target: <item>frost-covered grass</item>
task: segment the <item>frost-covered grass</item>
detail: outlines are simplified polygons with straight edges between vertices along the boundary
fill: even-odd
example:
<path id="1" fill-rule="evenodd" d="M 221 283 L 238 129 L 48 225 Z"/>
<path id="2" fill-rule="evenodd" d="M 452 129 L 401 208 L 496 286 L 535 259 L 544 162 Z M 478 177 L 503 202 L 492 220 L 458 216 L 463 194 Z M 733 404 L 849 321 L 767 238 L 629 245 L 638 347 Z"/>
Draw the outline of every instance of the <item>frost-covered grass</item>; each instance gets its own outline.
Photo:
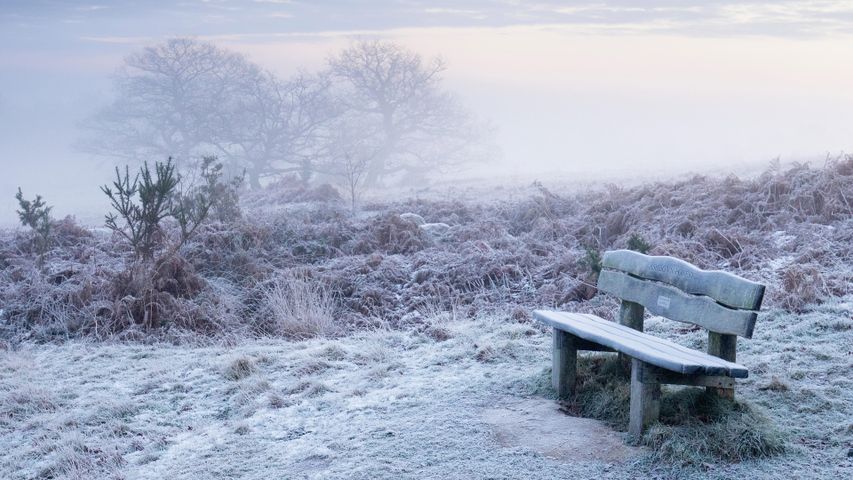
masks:
<path id="1" fill-rule="evenodd" d="M 698 388 L 688 388 L 666 385 L 662 389 L 659 424 L 647 430 L 640 443 L 651 448 L 655 459 L 678 464 L 699 465 L 720 460 L 730 462 L 772 456 L 784 452 L 786 447 L 785 436 L 761 410 L 755 408 L 747 401 L 722 399 L 717 395 Z M 627 430 L 630 407 L 630 370 L 615 354 L 583 355 L 578 364 L 578 381 L 575 395 L 565 401 L 564 407 L 567 411 L 580 416 L 598 419 L 623 431 Z"/>
<path id="2" fill-rule="evenodd" d="M 49 249 L 42 259 L 37 243 L 28 232 L 0 229 L 0 342 L 53 342 L 81 338 L 211 344 L 262 338 L 344 334 L 381 325 L 404 329 L 420 322 L 432 310 L 453 310 L 470 319 L 511 311 L 517 319 L 529 318 L 531 308 L 569 308 L 606 316 L 613 311 L 614 300 L 596 296 L 594 259 L 608 249 L 649 247 L 648 254 L 676 256 L 705 269 L 722 269 L 768 285 L 764 305 L 802 312 L 824 300 L 853 293 L 853 203 L 853 156 L 842 156 L 819 166 L 795 165 L 785 170 L 776 164 L 757 177 L 694 177 L 626 187 L 592 184 L 580 191 L 549 182 L 512 191 L 492 185 L 464 193 L 439 187 L 365 205 L 356 215 L 326 186 L 307 187 L 294 179 L 246 194 L 242 220 L 205 223 L 179 252 L 158 251 L 155 262 L 134 261 L 130 246 L 118 237 L 79 226 L 70 218 L 56 222 Z M 164 234 L 178 235 L 177 226 L 166 223 Z"/>
<path id="3" fill-rule="evenodd" d="M 809 313 L 797 315 L 773 311 L 760 318 L 754 339 L 739 342 L 739 361 L 751 368 L 750 378 L 739 383 L 738 396 L 764 412 L 788 439 L 789 450 L 780 456 L 738 463 L 713 462 L 703 465 L 668 464 L 649 455 L 639 461 L 619 465 L 551 460 L 524 447 L 501 447 L 480 414 L 485 409 L 526 397 L 552 397 L 549 379 L 550 337 L 535 325 L 504 318 L 473 320 L 434 319 L 423 329 L 368 331 L 337 339 L 250 342 L 231 347 L 207 347 L 69 342 L 62 345 L 34 345 L 0 353 L 0 478 L 561 478 L 639 478 L 650 477 L 741 478 L 846 478 L 853 472 L 849 451 L 853 446 L 853 299 L 830 302 Z M 704 333 L 674 322 L 649 319 L 646 329 L 697 348 L 704 347 Z"/>

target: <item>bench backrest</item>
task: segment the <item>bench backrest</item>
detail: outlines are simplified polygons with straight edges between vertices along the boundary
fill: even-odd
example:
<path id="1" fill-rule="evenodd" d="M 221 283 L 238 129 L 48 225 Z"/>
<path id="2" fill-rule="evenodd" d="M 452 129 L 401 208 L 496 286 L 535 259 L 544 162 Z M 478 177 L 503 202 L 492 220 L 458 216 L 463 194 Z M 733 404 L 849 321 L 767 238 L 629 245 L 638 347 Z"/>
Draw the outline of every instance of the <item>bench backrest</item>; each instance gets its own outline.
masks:
<path id="1" fill-rule="evenodd" d="M 598 280 L 598 288 L 623 300 L 641 305 L 651 313 L 674 320 L 701 326 L 712 332 L 751 338 L 759 310 L 764 296 L 765 286 L 722 271 L 705 271 L 679 259 L 663 256 L 649 256 L 629 250 L 606 251 L 602 259 L 602 270 Z"/>

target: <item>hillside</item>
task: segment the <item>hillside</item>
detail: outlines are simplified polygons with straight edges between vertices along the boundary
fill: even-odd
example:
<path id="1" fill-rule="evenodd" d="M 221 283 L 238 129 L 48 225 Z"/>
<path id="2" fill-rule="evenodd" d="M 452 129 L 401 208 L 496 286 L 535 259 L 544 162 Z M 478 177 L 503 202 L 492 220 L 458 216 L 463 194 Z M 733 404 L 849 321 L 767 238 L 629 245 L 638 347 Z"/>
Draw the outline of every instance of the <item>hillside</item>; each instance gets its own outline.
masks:
<path id="1" fill-rule="evenodd" d="M 160 254 L 149 271 L 118 237 L 65 220 L 55 223 L 51 246 L 41 259 L 28 232 L 5 230 L 0 239 L 0 449 L 0 478 L 269 478 L 519 478 L 540 477 L 671 478 L 841 478 L 853 468 L 853 385 L 847 373 L 853 366 L 853 299 L 850 295 L 853 179 L 853 159 L 841 157 L 818 169 L 801 164 L 786 170 L 773 166 L 757 178 L 703 177 L 622 188 L 611 184 L 561 196 L 539 182 L 500 201 L 415 199 L 366 205 L 354 215 L 329 186 L 307 187 L 290 180 L 244 196 L 240 220 L 204 224 L 198 236 L 174 254 Z M 754 339 L 738 343 L 738 361 L 751 369 L 728 413 L 691 424 L 664 424 L 648 433 L 639 449 L 623 444 L 624 394 L 604 391 L 602 411 L 591 414 L 576 402 L 558 406 L 549 382 L 549 333 L 531 320 L 530 310 L 543 307 L 592 312 L 612 319 L 618 303 L 595 290 L 599 254 L 608 249 L 627 248 L 683 258 L 704 268 L 720 268 L 769 285 Z M 696 349 L 706 349 L 704 331 L 651 317 L 645 329 Z M 678 408 L 691 391 L 666 389 L 663 402 Z M 584 357 L 586 380 L 594 385 L 601 357 Z M 595 439 L 596 450 L 565 439 Z M 603 421 L 579 420 L 565 413 L 590 415 Z"/>
<path id="2" fill-rule="evenodd" d="M 720 268 L 769 285 L 764 305 L 802 312 L 828 298 L 847 295 L 853 278 L 853 158 L 831 159 L 820 169 L 801 164 L 785 170 L 776 165 L 755 178 L 701 177 L 622 188 L 616 185 L 596 186 L 571 195 L 559 195 L 539 182 L 502 200 L 471 201 L 414 199 L 365 205 L 355 216 L 329 185 L 307 188 L 296 181 L 285 181 L 243 196 L 241 220 L 209 223 L 174 256 L 160 256 L 152 272 L 134 275 L 134 269 L 153 267 L 135 264 L 127 242 L 102 230 L 83 229 L 70 218 L 56 223 L 51 247 L 40 266 L 33 238 L 26 232 L 4 230 L 0 239 L 0 338 L 10 341 L 52 341 L 77 338 L 219 342 L 224 339 L 341 334 L 378 326 L 415 329 L 430 313 L 451 311 L 465 319 L 509 312 L 518 320 L 528 320 L 531 307 L 573 308 L 611 316 L 613 301 L 595 295 L 596 259 L 604 250 L 629 247 L 657 255 L 672 255 L 707 269 Z M 173 225 L 165 235 L 175 235 Z"/>

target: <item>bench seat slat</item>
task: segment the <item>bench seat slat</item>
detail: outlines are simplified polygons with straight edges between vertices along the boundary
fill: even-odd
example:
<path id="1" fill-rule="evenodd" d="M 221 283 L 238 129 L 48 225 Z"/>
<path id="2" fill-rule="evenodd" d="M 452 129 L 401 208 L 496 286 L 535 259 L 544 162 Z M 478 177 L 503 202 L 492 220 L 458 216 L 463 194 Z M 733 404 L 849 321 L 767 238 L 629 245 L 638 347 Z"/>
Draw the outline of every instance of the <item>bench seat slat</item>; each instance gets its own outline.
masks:
<path id="1" fill-rule="evenodd" d="M 615 323 L 607 321 L 596 316 L 587 314 L 568 314 L 571 315 L 582 315 L 595 322 L 595 326 L 612 334 L 633 338 L 644 343 L 649 343 L 652 348 L 656 349 L 669 354 L 680 353 L 682 357 L 690 361 L 700 364 L 706 364 L 716 366 L 724 369 L 730 367 L 731 363 L 717 357 L 671 342 L 644 333 Z"/>
<path id="2" fill-rule="evenodd" d="M 561 312 L 544 312 L 552 315 L 545 317 L 536 317 L 555 327 L 569 332 L 587 340 L 608 345 L 617 350 L 629 354 L 637 350 L 645 351 L 659 357 L 665 357 L 661 361 L 675 360 L 675 363 L 667 363 L 665 368 L 682 373 L 702 373 L 702 362 L 693 356 L 677 350 L 654 343 L 644 342 L 644 338 L 635 336 L 632 332 L 642 335 L 641 332 L 601 319 L 601 323 L 593 321 L 599 317 L 590 315 Z M 583 325 L 576 324 L 571 320 L 579 320 Z M 565 317 L 558 320 L 554 319 L 554 316 Z M 726 371 L 718 366 L 716 370 Z M 611 326 L 617 327 L 611 330 Z"/>
<path id="3" fill-rule="evenodd" d="M 745 367 L 677 344 L 603 319 L 594 315 L 563 312 L 536 310 L 533 315 L 537 320 L 556 328 L 570 333 L 586 340 L 601 344 L 653 365 L 679 373 L 691 375 L 719 375 L 737 378 L 746 378 L 749 372 Z"/>
<path id="4" fill-rule="evenodd" d="M 610 322 L 611 326 L 603 323 L 596 322 L 586 326 L 584 333 L 600 336 L 598 341 L 602 342 L 601 337 L 612 337 L 616 336 L 621 344 L 619 350 L 639 359 L 644 355 L 657 356 L 660 362 L 671 362 L 675 366 L 665 367 L 677 372 L 689 374 L 727 375 L 729 370 L 725 365 L 721 365 L 716 362 L 707 361 L 692 354 L 675 349 L 672 345 L 663 345 L 654 338 L 647 335 L 639 336 L 623 330 L 626 328 Z M 640 335 L 645 335 L 640 332 L 628 328 Z M 616 325 L 617 329 L 609 328 Z"/>
<path id="5" fill-rule="evenodd" d="M 578 314 L 569 315 L 581 315 L 592 322 L 585 327 L 590 334 L 597 334 L 607 336 L 619 336 L 626 347 L 638 347 L 632 343 L 640 343 L 639 347 L 654 351 L 661 355 L 676 357 L 687 365 L 692 365 L 698 367 L 694 370 L 691 366 L 690 373 L 701 372 L 703 368 L 706 373 L 711 372 L 715 374 L 724 375 L 729 371 L 729 363 L 719 358 L 666 341 L 661 342 L 659 338 L 648 335 L 638 331 L 600 318 L 592 315 Z"/>

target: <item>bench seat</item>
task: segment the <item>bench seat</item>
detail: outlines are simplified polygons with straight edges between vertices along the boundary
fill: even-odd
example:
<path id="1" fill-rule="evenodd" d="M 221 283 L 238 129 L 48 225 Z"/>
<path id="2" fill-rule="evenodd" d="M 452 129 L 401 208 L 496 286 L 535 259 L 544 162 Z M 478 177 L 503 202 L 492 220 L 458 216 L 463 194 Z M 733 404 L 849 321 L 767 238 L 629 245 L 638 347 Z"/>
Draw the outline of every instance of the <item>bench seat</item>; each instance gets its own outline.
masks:
<path id="1" fill-rule="evenodd" d="M 533 316 L 538 320 L 552 327 L 569 333 L 584 340 L 607 347 L 652 365 L 681 374 L 692 375 L 724 376 L 736 378 L 745 378 L 749 375 L 746 367 L 705 353 L 682 346 L 668 340 L 649 335 L 626 326 L 611 322 L 591 314 L 536 310 Z"/>

